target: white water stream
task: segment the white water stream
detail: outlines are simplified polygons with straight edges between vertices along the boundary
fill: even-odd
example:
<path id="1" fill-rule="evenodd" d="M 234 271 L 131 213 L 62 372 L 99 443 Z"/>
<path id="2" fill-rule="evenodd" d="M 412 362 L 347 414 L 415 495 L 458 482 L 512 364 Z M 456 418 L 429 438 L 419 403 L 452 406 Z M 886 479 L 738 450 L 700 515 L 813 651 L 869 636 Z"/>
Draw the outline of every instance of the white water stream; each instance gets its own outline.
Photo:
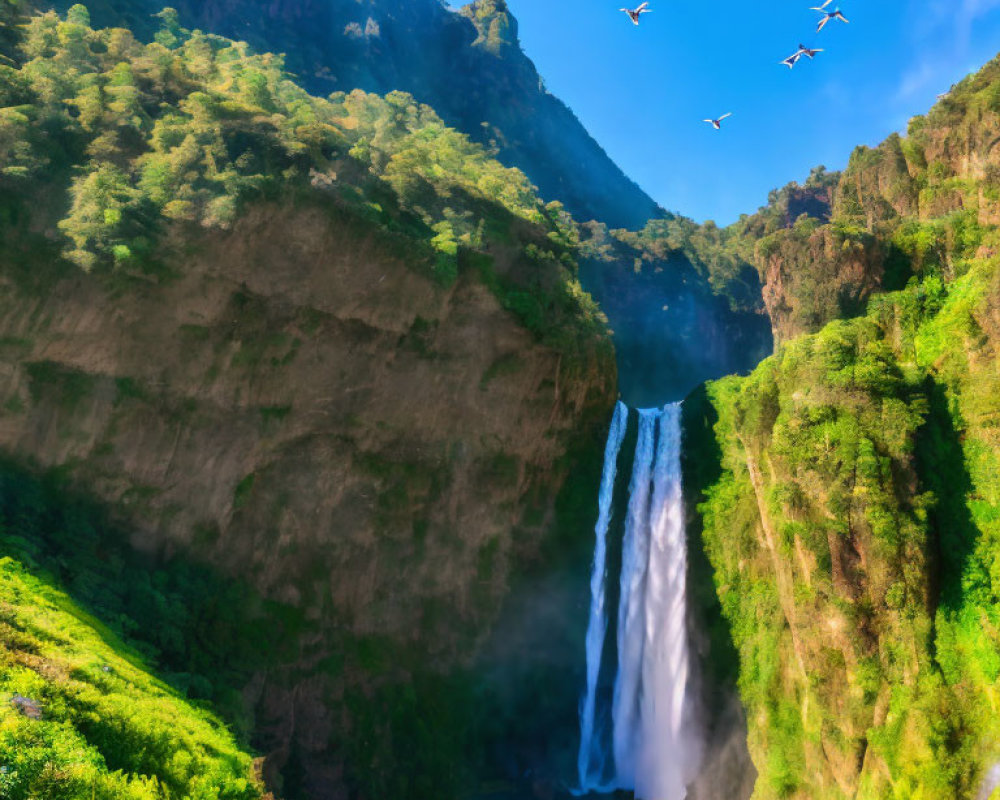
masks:
<path id="1" fill-rule="evenodd" d="M 691 716 L 688 693 L 690 664 L 687 627 L 686 590 L 687 555 L 681 477 L 681 439 L 680 404 L 671 405 L 662 410 L 641 410 L 623 542 L 616 643 L 618 666 L 611 709 L 614 779 L 604 783 L 605 748 L 598 736 L 596 693 L 607 624 L 604 608 L 607 542 L 614 482 L 614 464 L 609 472 L 608 460 L 613 450 L 615 464 L 624 434 L 620 409 L 616 409 L 605 455 L 605 470 L 601 490 L 587 647 L 587 692 L 581 707 L 581 746 L 579 762 L 580 793 L 606 791 L 612 788 L 634 790 L 639 800 L 684 800 L 688 783 L 696 776 L 701 754 L 700 736 Z"/>
<path id="2" fill-rule="evenodd" d="M 585 791 L 597 789 L 606 766 L 604 752 L 595 741 L 595 724 L 597 688 L 608 622 L 605 606 L 607 565 L 607 535 L 610 523 L 619 452 L 625 435 L 628 419 L 628 408 L 619 402 L 616 407 L 605 450 L 603 474 L 600 488 L 598 521 L 595 529 L 596 541 L 591 581 L 591 608 L 586 639 L 587 661 L 587 687 L 581 710 L 581 740 L 578 758 L 578 785 Z"/>

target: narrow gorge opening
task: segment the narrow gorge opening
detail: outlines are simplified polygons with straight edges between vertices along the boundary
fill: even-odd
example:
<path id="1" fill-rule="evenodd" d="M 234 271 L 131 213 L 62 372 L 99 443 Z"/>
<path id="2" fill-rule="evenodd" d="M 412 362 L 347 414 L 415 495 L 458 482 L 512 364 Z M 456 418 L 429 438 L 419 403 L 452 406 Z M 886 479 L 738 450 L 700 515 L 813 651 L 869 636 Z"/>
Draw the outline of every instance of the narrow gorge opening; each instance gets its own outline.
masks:
<path id="1" fill-rule="evenodd" d="M 609 547 L 615 513 L 615 489 L 620 480 L 618 464 L 632 415 L 624 403 L 617 404 L 605 448 L 591 584 L 591 600 L 586 642 L 586 686 L 580 709 L 580 747 L 578 757 L 577 794 L 605 793 L 617 790 L 633 791 L 641 800 L 684 800 L 688 786 L 697 776 L 703 748 L 703 735 L 691 686 L 691 663 L 686 595 L 687 551 L 681 472 L 681 403 L 635 412 L 638 427 L 621 542 L 618 606 L 613 619 L 609 619 L 609 581 L 613 578 Z M 613 659 L 607 652 L 613 641 Z"/>

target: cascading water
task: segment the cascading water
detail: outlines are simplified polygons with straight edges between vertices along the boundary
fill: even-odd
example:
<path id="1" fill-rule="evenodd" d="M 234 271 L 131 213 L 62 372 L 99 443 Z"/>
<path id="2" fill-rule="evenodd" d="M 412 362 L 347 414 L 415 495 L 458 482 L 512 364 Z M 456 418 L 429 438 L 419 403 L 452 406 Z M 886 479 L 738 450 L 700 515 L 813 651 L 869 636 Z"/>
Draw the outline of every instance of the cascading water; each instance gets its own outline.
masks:
<path id="1" fill-rule="evenodd" d="M 681 425 L 679 404 L 666 407 L 660 418 L 658 446 L 653 478 L 654 487 L 650 519 L 650 542 L 645 597 L 645 643 L 641 668 L 643 692 L 635 787 L 636 795 L 647 800 L 680 800 L 685 796 L 687 783 L 693 779 L 700 754 L 699 737 L 689 717 L 688 700 L 689 658 L 686 597 L 687 552 L 681 477 Z"/>
<path id="2" fill-rule="evenodd" d="M 605 450 L 603 474 L 600 488 L 598 521 L 595 529 L 596 541 L 591 581 L 591 608 L 586 639 L 587 681 L 586 693 L 581 708 L 581 739 L 578 760 L 578 773 L 579 785 L 583 791 L 597 790 L 605 767 L 604 751 L 596 745 L 594 736 L 597 688 L 607 626 L 607 616 L 605 612 L 607 535 L 610 524 L 618 458 L 628 421 L 628 408 L 620 401 L 616 407 Z"/>
<path id="3" fill-rule="evenodd" d="M 587 646 L 587 693 L 581 708 L 580 788 L 583 793 L 618 788 L 634 791 L 640 800 L 684 800 L 688 783 L 696 777 L 701 748 L 700 736 L 689 709 L 689 653 L 686 620 L 686 581 L 687 559 L 680 466 L 681 445 L 680 404 L 671 405 L 661 410 L 641 410 L 622 549 L 621 590 L 617 620 L 617 671 L 611 711 L 615 778 L 610 786 L 598 785 L 603 772 L 603 747 L 595 739 L 595 694 L 607 624 L 604 608 L 604 577 L 615 465 L 609 473 L 608 458 L 613 450 L 616 458 L 624 433 L 621 408 L 616 410 L 606 449 L 604 479 L 602 483 Z"/>
<path id="4" fill-rule="evenodd" d="M 617 784 L 623 788 L 633 788 L 635 784 L 635 759 L 639 742 L 639 723 L 642 664 L 646 627 L 644 599 L 649 549 L 650 494 L 656 424 L 659 415 L 658 411 L 640 411 L 638 439 L 630 488 L 629 506 L 623 545 L 617 639 L 618 653 L 618 671 L 615 683 L 613 706 L 613 739 Z"/>

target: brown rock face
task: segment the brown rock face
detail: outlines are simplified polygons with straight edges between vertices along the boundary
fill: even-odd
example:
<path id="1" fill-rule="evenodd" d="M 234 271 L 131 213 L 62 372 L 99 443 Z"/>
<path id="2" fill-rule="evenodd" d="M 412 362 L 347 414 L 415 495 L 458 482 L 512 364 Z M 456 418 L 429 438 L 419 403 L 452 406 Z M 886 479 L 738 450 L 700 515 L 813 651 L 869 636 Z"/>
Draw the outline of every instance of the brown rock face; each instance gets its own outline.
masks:
<path id="1" fill-rule="evenodd" d="M 539 344 L 471 273 L 446 290 L 408 265 L 406 246 L 318 206 L 287 210 L 268 206 L 249 213 L 229 232 L 176 240 L 187 254 L 169 260 L 173 274 L 159 283 L 100 279 L 72 271 L 42 293 L 28 293 L 0 272 L 0 447 L 48 466 L 61 466 L 124 513 L 142 550 L 197 558 L 254 585 L 263 596 L 296 607 L 318 624 L 300 659 L 279 676 L 261 676 L 247 696 L 260 699 L 258 724 L 282 763 L 291 744 L 314 759 L 312 797 L 342 796 L 342 764 L 328 752 L 333 734 L 351 724 L 347 711 L 330 705 L 349 685 L 371 681 L 363 672 L 326 677 L 312 668 L 331 653 L 324 629 L 421 648 L 427 664 L 442 671 L 471 661 L 508 593 L 511 572 L 537 560 L 552 528 L 554 501 L 568 474 L 567 451 L 575 437 L 596 437 L 595 420 L 606 420 L 615 398 L 615 368 L 605 339 L 563 353 Z"/>
<path id="2" fill-rule="evenodd" d="M 872 237 L 844 238 L 827 225 L 811 231 L 786 230 L 757 245 L 755 257 L 764 278 L 763 298 L 769 314 L 776 343 L 788 341 L 802 334 L 817 330 L 830 320 L 859 313 L 867 299 L 881 284 L 883 261 L 881 249 Z"/>

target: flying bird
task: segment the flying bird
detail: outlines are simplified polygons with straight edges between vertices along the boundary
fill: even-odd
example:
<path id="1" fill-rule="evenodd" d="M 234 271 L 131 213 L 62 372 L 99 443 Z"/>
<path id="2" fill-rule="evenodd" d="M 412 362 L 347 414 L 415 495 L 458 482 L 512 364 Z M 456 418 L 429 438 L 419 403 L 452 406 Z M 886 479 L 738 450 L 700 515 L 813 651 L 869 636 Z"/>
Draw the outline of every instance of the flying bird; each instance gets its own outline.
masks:
<path id="1" fill-rule="evenodd" d="M 815 48 L 817 49 L 809 48 L 800 43 L 797 51 L 780 63 L 787 66 L 792 69 L 804 55 L 812 60 L 818 53 L 823 52 L 823 49 Z"/>
<path id="2" fill-rule="evenodd" d="M 707 119 L 703 120 L 703 121 L 712 125 L 715 130 L 721 130 L 721 122 L 728 117 L 732 116 L 732 112 L 729 112 L 716 119 Z"/>
<path id="3" fill-rule="evenodd" d="M 830 20 L 838 19 L 846 23 L 850 22 L 837 7 L 832 13 L 825 10 L 832 0 L 827 0 L 823 5 L 810 9 L 820 12 L 823 16 L 818 23 L 817 32 L 821 31 Z"/>
<path id="4" fill-rule="evenodd" d="M 785 59 L 780 63 L 789 67 L 789 69 L 794 68 L 795 64 L 800 60 L 803 54 L 800 50 Z"/>
<path id="5" fill-rule="evenodd" d="M 626 13 L 630 18 L 634 25 L 639 25 L 639 19 L 642 13 L 651 13 L 652 9 L 648 8 L 650 2 L 644 2 L 634 9 L 622 8 L 618 10 Z"/>

